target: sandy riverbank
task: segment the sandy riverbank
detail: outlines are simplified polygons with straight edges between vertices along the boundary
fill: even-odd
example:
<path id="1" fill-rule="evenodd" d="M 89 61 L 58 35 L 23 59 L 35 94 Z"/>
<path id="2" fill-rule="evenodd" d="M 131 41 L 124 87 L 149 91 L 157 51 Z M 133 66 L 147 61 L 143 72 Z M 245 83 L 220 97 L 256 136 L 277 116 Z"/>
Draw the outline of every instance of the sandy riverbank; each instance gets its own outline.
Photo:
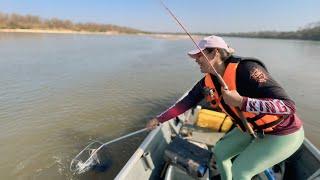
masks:
<path id="1" fill-rule="evenodd" d="M 0 29 L 0 32 L 9 33 L 38 33 L 57 34 L 89 34 L 108 35 L 123 35 L 128 34 L 126 35 L 131 35 L 133 34 L 122 33 L 116 32 L 118 31 L 99 32 L 80 31 L 66 30 L 52 29 L 54 30 L 36 29 Z M 186 35 L 176 34 L 163 34 L 151 33 L 153 34 L 145 33 L 139 33 L 133 35 L 146 36 L 147 36 L 158 39 L 177 40 L 183 39 L 187 39 L 190 38 Z M 199 38 L 201 36 L 192 36 L 195 38 Z"/>
<path id="2" fill-rule="evenodd" d="M 96 32 L 82 31 L 64 30 L 55 29 L 51 30 L 41 29 L 0 29 L 0 32 L 15 33 L 41 33 L 58 34 L 99 34 L 112 35 L 116 35 L 121 33 L 115 31 L 101 32 Z"/>

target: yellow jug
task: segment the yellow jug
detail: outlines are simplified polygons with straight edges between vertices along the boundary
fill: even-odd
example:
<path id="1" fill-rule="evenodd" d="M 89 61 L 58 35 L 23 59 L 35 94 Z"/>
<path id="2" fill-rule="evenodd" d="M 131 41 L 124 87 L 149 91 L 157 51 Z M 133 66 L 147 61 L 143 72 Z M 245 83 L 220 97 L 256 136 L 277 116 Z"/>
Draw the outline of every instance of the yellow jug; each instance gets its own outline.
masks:
<path id="1" fill-rule="evenodd" d="M 224 113 L 214 111 L 205 109 L 201 109 L 198 114 L 197 125 L 200 127 L 209 128 L 215 131 L 220 132 L 225 132 L 229 130 L 233 124 L 231 118 Z"/>

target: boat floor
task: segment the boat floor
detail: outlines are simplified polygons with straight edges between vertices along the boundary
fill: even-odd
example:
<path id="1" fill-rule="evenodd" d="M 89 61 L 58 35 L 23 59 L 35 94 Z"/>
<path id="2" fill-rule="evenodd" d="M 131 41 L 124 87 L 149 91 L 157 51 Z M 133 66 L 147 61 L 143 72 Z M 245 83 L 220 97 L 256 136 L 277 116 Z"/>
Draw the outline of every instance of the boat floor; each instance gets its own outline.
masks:
<path id="1" fill-rule="evenodd" d="M 191 134 L 193 135 L 189 138 L 187 139 L 189 140 L 197 142 L 203 143 L 209 146 L 213 146 L 223 137 L 225 133 L 209 132 L 203 132 L 195 131 Z"/>

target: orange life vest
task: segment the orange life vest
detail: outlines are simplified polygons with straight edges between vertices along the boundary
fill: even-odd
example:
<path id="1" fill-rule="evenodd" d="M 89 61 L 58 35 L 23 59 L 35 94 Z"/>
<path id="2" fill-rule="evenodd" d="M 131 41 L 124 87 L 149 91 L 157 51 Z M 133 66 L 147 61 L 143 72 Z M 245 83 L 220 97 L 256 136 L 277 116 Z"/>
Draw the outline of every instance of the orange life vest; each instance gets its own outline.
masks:
<path id="1" fill-rule="evenodd" d="M 242 122 L 235 108 L 227 105 L 223 100 L 222 95 L 217 93 L 222 91 L 217 91 L 215 86 L 214 79 L 218 87 L 221 88 L 216 77 L 210 74 L 206 74 L 205 79 L 205 90 L 209 93 L 206 93 L 206 99 L 211 105 L 214 108 L 220 107 L 226 114 L 228 114 L 242 131 L 246 131 L 245 127 Z M 249 112 L 242 112 L 246 118 L 252 128 L 256 131 L 270 132 L 273 131 L 273 127 L 274 127 L 284 119 L 284 116 L 272 115 L 257 114 Z M 227 66 L 224 73 L 223 78 L 229 89 L 230 90 L 237 90 L 236 83 L 236 72 L 239 62 L 230 62 Z"/>

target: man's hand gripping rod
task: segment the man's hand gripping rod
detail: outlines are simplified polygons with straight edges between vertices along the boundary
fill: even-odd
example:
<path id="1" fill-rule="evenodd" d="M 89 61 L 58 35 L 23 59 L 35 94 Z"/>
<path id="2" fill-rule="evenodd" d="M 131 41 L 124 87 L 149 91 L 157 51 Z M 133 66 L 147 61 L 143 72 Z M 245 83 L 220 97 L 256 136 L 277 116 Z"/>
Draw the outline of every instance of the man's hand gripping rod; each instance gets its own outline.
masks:
<path id="1" fill-rule="evenodd" d="M 221 76 L 215 69 L 209 61 L 208 57 L 205 54 L 198 45 L 192 37 L 188 32 L 186 29 L 180 22 L 172 12 L 164 3 L 162 0 L 159 0 L 163 6 L 169 13 L 174 19 L 181 27 L 184 31 L 187 34 L 194 44 L 205 58 L 205 59 L 210 66 L 213 71 L 215 76 L 217 76 L 218 79 L 220 84 L 223 86 L 224 90 L 228 90 L 228 86 L 227 85 Z M 251 126 L 249 124 L 243 114 L 238 107 L 235 107 L 236 110 L 238 115 L 239 115 L 241 120 L 243 124 L 246 128 L 246 129 L 250 134 L 253 138 L 257 138 L 257 137 Z"/>

